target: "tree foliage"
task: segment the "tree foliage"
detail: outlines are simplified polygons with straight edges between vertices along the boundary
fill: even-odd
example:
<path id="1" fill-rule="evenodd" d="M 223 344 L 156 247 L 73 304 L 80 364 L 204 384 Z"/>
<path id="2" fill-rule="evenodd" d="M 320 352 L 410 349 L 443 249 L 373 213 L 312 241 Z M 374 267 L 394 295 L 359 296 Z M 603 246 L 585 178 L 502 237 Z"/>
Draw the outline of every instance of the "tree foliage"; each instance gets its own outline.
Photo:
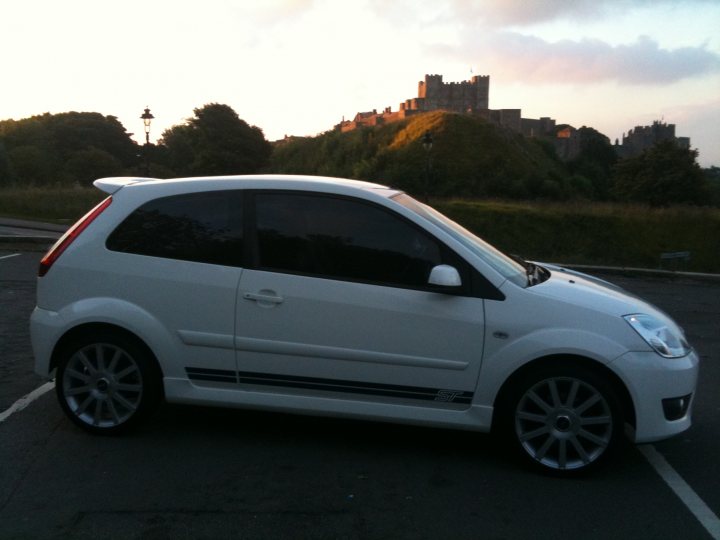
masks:
<path id="1" fill-rule="evenodd" d="M 600 200 L 607 200 L 610 196 L 610 181 L 614 165 L 617 163 L 617 155 L 608 137 L 592 128 L 584 126 L 577 130 L 580 141 L 580 153 L 568 163 L 568 168 L 575 177 L 577 183 L 589 198 Z"/>
<path id="2" fill-rule="evenodd" d="M 708 195 L 706 182 L 702 170 L 697 162 L 698 151 L 680 147 L 675 141 L 667 140 L 658 143 L 638 156 L 626 159 L 618 163 L 614 170 L 612 191 L 617 198 L 625 201 L 650 204 L 652 206 L 666 206 L 674 204 L 702 204 Z"/>
<path id="3" fill-rule="evenodd" d="M 48 113 L 21 120 L 8 120 L 0 122 L 0 142 L 5 148 L 7 166 L 2 165 L 3 156 L 0 151 L 0 181 L 17 182 L 28 185 L 87 183 L 90 174 L 111 172 L 117 174 L 134 165 L 137 160 L 138 148 L 117 118 L 90 112 L 69 112 L 52 115 Z"/>
<path id="4" fill-rule="evenodd" d="M 270 143 L 266 140 L 261 129 L 255 126 L 251 126 L 241 119 L 230 106 L 214 103 L 194 110 L 195 116 L 185 124 L 172 127 L 164 132 L 158 144 L 165 147 L 166 166 L 179 175 L 222 175 L 256 173 L 268 162 L 272 149 Z"/>
<path id="5" fill-rule="evenodd" d="M 361 128 L 345 133 L 330 131 L 317 137 L 293 139 L 277 143 L 269 168 L 269 172 L 339 176 L 383 182 L 420 196 L 464 197 L 565 198 L 571 196 L 572 190 L 564 167 L 542 142 L 532 140 L 473 116 L 439 111 L 413 116 L 406 120 L 376 127 Z M 435 143 L 428 153 L 420 141 L 425 131 L 431 131 Z"/>

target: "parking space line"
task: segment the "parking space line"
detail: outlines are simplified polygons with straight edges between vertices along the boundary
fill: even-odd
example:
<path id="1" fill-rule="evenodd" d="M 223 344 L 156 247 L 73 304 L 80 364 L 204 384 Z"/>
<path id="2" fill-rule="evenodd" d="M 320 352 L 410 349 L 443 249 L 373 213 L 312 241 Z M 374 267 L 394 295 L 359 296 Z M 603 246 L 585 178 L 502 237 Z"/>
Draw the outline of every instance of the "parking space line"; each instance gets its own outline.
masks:
<path id="1" fill-rule="evenodd" d="M 716 515 L 655 448 L 653 445 L 639 445 L 638 448 L 648 461 L 673 491 L 700 522 L 709 533 L 714 540 L 720 540 L 720 521 Z"/>
<path id="2" fill-rule="evenodd" d="M 6 259 L 14 257 L 19 256 L 22 254 L 20 253 L 17 253 L 8 255 L 2 256 L 0 256 L 0 260 Z"/>
<path id="3" fill-rule="evenodd" d="M 37 388 L 25 396 L 19 399 L 9 408 L 0 414 L 0 424 L 13 414 L 22 410 L 32 403 L 34 401 L 55 387 L 55 381 L 50 381 Z"/>

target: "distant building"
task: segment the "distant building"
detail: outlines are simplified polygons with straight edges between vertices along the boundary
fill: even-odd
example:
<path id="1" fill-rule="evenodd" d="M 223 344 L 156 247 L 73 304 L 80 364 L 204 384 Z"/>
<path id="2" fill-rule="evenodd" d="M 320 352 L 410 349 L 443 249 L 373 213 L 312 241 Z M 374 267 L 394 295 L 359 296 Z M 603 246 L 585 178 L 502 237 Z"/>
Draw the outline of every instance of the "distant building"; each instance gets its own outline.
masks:
<path id="1" fill-rule="evenodd" d="M 627 158 L 637 156 L 657 143 L 668 140 L 674 140 L 677 144 L 683 148 L 690 148 L 690 138 L 686 137 L 675 137 L 675 125 L 654 121 L 651 126 L 638 126 L 628 131 L 627 135 L 623 133 L 622 144 L 616 139 L 614 147 L 619 158 Z"/>
<path id="2" fill-rule="evenodd" d="M 375 126 L 397 121 L 419 113 L 441 110 L 471 114 L 481 117 L 491 122 L 527 136 L 542 136 L 552 134 L 555 128 L 555 120 L 546 117 L 538 120 L 521 118 L 521 109 L 505 109 L 493 110 L 489 109 L 489 76 L 474 76 L 468 81 L 445 83 L 442 75 L 425 75 L 424 81 L 419 81 L 417 97 L 406 100 L 399 105 L 399 110 L 394 112 L 387 106 L 381 114 L 375 110 L 357 113 L 352 120 L 343 120 L 336 128 L 344 132 L 353 130 L 360 127 Z"/>

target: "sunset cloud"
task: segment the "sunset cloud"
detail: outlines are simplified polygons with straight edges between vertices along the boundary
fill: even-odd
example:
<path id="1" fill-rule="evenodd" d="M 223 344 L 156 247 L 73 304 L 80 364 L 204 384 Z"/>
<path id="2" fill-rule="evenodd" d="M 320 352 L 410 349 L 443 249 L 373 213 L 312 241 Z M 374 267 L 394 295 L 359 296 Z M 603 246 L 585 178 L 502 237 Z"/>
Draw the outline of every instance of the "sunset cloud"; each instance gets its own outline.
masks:
<path id="1" fill-rule="evenodd" d="M 476 22 L 480 21 L 496 27 L 519 26 L 530 25 L 559 19 L 582 20 L 619 14 L 637 9 L 649 7 L 657 8 L 664 5 L 678 8 L 684 6 L 688 8 L 698 4 L 709 4 L 716 0 L 552 0 L 535 1 L 519 0 L 453 0 L 451 3 L 453 16 L 462 21 L 472 20 Z"/>
<path id="2" fill-rule="evenodd" d="M 556 42 L 549 42 L 537 37 L 511 32 L 501 32 L 495 33 L 479 32 L 474 34 L 468 33 L 458 48 L 439 46 L 434 50 L 441 55 L 464 57 L 469 64 L 481 63 L 482 69 L 509 81 L 518 81 L 534 83 L 591 83 L 611 81 L 621 84 L 634 85 L 662 85 L 671 84 L 684 79 L 720 73 L 720 55 L 709 50 L 704 46 L 669 49 L 660 47 L 656 41 L 643 36 L 633 43 L 614 46 L 600 40 L 586 39 L 578 41 L 563 40 Z"/>

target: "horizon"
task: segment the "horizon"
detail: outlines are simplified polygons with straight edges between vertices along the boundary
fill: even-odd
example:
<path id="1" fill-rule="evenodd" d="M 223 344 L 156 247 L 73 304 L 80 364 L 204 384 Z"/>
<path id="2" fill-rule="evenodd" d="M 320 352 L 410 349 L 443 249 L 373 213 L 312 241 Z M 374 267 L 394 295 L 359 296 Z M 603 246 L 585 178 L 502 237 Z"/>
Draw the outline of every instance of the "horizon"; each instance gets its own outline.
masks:
<path id="1" fill-rule="evenodd" d="M 462 82 L 476 75 L 490 75 L 490 109 L 521 109 L 523 118 L 553 117 L 560 124 L 594 127 L 613 142 L 632 129 L 658 121 L 676 125 L 676 137 L 688 137 L 702 167 L 720 166 L 720 4 L 707 0 L 614 1 L 582 0 L 570 3 L 553 0 L 525 5 L 519 0 L 380 1 L 274 0 L 236 5 L 228 0 L 207 0 L 200 9 L 186 3 L 130 0 L 111 9 L 88 0 L 73 0 L 60 4 L 45 0 L 32 0 L 6 9 L 8 29 L 0 38 L 4 50 L 20 52 L 8 56 L 7 77 L 0 102 L 0 120 L 74 111 L 116 116 L 137 143 L 145 142 L 140 116 L 147 105 L 154 115 L 150 139 L 156 143 L 163 131 L 190 118 L 194 109 L 210 103 L 227 103 L 245 121 L 262 129 L 268 141 L 290 136 L 315 136 L 362 111 L 396 109 L 401 101 L 417 96 L 417 83 L 427 74 L 442 74 L 444 82 Z"/>

